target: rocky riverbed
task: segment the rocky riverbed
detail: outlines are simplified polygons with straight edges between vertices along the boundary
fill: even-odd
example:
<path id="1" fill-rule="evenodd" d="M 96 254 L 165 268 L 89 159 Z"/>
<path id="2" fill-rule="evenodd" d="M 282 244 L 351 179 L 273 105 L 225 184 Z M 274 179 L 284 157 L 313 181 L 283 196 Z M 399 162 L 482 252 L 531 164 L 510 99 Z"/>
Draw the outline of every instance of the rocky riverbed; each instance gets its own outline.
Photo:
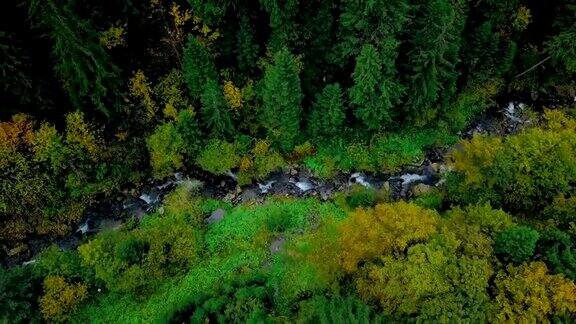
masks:
<path id="1" fill-rule="evenodd" d="M 43 240 L 31 240 L 25 245 L 16 247 L 7 252 L 8 256 L 4 261 L 4 265 L 9 266 L 34 262 L 34 256 L 47 246 L 53 242 L 65 250 L 74 249 L 87 237 L 101 231 L 119 229 L 130 219 L 141 219 L 161 208 L 164 197 L 184 181 L 198 181 L 202 183 L 201 194 L 206 197 L 216 198 L 235 204 L 251 201 L 262 202 L 269 196 L 314 197 L 324 200 L 330 200 L 336 192 L 345 192 L 355 185 L 388 190 L 394 199 L 406 199 L 429 190 L 433 187 L 443 185 L 442 174 L 448 171 L 444 158 L 449 150 L 444 148 L 429 150 L 424 160 L 415 165 L 407 166 L 401 172 L 394 174 L 368 174 L 357 172 L 340 174 L 329 180 L 318 179 L 307 170 L 295 166 L 282 171 L 272 173 L 267 179 L 242 187 L 237 184 L 235 174 L 231 171 L 222 176 L 215 176 L 201 170 L 192 170 L 186 173 L 177 173 L 162 181 L 149 179 L 142 184 L 139 189 L 126 190 L 115 199 L 101 202 L 93 209 L 88 211 L 77 229 L 70 235 L 54 242 Z M 461 137 L 470 138 L 474 133 L 495 134 L 503 136 L 514 133 L 531 123 L 530 111 L 527 105 L 521 102 L 509 102 L 479 117 Z M 215 211 L 206 221 L 210 223 L 215 222 L 224 217 Z"/>

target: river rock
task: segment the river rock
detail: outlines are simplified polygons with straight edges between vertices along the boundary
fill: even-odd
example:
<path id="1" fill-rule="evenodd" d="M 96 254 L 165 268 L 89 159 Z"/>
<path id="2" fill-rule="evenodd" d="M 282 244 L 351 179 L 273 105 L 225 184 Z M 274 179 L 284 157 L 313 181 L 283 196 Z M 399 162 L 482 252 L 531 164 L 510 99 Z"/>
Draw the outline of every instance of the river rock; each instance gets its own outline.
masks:
<path id="1" fill-rule="evenodd" d="M 282 236 L 280 236 L 274 241 L 272 243 L 269 247 L 270 252 L 273 254 L 279 253 L 282 250 L 285 243 L 285 238 Z"/>
<path id="2" fill-rule="evenodd" d="M 387 192 L 391 191 L 390 190 L 390 185 L 389 181 L 385 181 L 382 186 L 382 189 Z"/>
<path id="3" fill-rule="evenodd" d="M 429 185 L 424 184 L 423 182 L 412 187 L 411 191 L 416 197 L 424 195 L 431 192 L 433 189 L 433 187 Z"/>
<path id="4" fill-rule="evenodd" d="M 247 202 L 252 201 L 257 199 L 259 195 L 254 189 L 249 189 L 244 191 L 243 191 L 241 195 L 240 196 L 240 200 L 243 202 Z"/>
<path id="5" fill-rule="evenodd" d="M 208 224 L 212 224 L 220 221 L 224 218 L 225 214 L 226 213 L 224 209 L 219 208 L 213 212 L 212 212 L 211 216 L 206 219 L 205 222 Z"/>

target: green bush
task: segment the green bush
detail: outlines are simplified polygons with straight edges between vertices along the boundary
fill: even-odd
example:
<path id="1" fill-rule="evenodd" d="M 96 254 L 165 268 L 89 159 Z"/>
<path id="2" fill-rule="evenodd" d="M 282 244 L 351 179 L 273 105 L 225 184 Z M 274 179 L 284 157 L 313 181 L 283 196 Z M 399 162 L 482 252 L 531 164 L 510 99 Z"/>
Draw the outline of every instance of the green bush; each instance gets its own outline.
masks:
<path id="1" fill-rule="evenodd" d="M 545 262 L 554 273 L 561 273 L 572 280 L 576 280 L 576 244 L 574 244 L 574 239 L 569 236 L 571 235 L 556 229 L 551 229 L 543 232 L 538 242 L 538 250 L 543 256 Z"/>
<path id="2" fill-rule="evenodd" d="M 235 144 L 229 143 L 218 139 L 214 139 L 209 141 L 206 147 L 202 151 L 197 159 L 198 165 L 203 169 L 214 174 L 219 175 L 225 174 L 227 172 L 238 166 L 240 158 L 237 152 Z"/>
<path id="3" fill-rule="evenodd" d="M 20 266 L 7 270 L 0 266 L 0 322 L 7 323 L 27 323 L 39 321 L 38 304 L 38 298 L 40 291 L 40 281 L 34 274 L 32 270 L 32 266 Z"/>
<path id="4" fill-rule="evenodd" d="M 518 263 L 526 261 L 534 254 L 536 248 L 536 244 L 540 236 L 537 230 L 524 226 L 516 226 L 518 227 L 513 227 L 502 232 L 496 237 L 495 244 L 495 252 L 503 256 L 505 260 L 509 260 Z"/>
<path id="5" fill-rule="evenodd" d="M 186 151 L 185 143 L 176 126 L 172 123 L 166 123 L 157 127 L 152 135 L 148 138 L 147 143 L 150 154 L 150 162 L 154 173 L 156 177 L 161 178 L 165 177 L 183 167 L 184 163 L 184 155 Z"/>

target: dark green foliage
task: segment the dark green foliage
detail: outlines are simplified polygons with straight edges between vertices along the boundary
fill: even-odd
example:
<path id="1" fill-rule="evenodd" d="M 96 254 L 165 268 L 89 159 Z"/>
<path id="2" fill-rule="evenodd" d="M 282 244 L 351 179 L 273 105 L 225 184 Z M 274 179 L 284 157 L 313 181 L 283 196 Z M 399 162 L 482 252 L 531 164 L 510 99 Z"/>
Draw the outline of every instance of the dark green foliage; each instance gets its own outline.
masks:
<path id="1" fill-rule="evenodd" d="M 465 52 L 465 59 L 467 63 L 464 67 L 469 74 L 472 80 L 484 80 L 491 77 L 498 77 L 502 76 L 511 69 L 517 50 L 515 42 L 503 38 L 497 31 L 491 21 L 486 21 L 479 26 L 473 33 Z"/>
<path id="2" fill-rule="evenodd" d="M 227 8 L 231 5 L 233 5 L 233 1 L 229 0 L 188 0 L 188 1 L 196 14 L 206 20 L 211 24 L 218 23 L 222 18 L 226 12 Z"/>
<path id="3" fill-rule="evenodd" d="M 530 227 L 522 226 L 518 226 L 506 230 L 502 232 L 496 237 L 494 251 L 503 256 L 505 260 L 509 260 L 518 263 L 526 261 L 534 254 L 536 248 L 536 244 L 540 236 L 538 232 Z"/>
<path id="4" fill-rule="evenodd" d="M 547 51 L 556 62 L 558 64 L 562 65 L 568 73 L 576 73 L 576 26 L 574 26 L 573 30 L 564 32 L 556 36 L 547 44 L 548 46 Z"/>
<path id="5" fill-rule="evenodd" d="M 15 44 L 15 36 L 1 30 L 0 35 L 0 92 L 4 96 L 14 96 L 22 104 L 28 103 L 34 98 L 31 98 L 31 93 L 33 85 L 29 75 L 27 75 L 27 70 L 25 64 L 28 63 L 28 59 L 24 54 L 22 49 Z"/>
<path id="6" fill-rule="evenodd" d="M 136 238 L 129 238 L 117 244 L 115 253 L 119 260 L 128 264 L 136 264 L 142 261 L 144 257 L 144 254 L 148 251 L 149 247 L 148 243 L 143 240 Z"/>
<path id="7" fill-rule="evenodd" d="M 277 52 L 273 58 L 273 62 L 266 67 L 261 92 L 263 103 L 260 114 L 260 118 L 262 125 L 266 128 L 268 136 L 281 146 L 282 149 L 289 150 L 293 147 L 300 127 L 302 91 L 300 85 L 298 62 L 288 50 L 284 49 Z"/>
<path id="8" fill-rule="evenodd" d="M 395 45 L 391 43 L 382 46 L 383 53 L 378 53 L 374 46 L 367 44 L 363 46 L 361 51 L 356 60 L 356 64 L 353 76 L 354 86 L 350 88 L 349 96 L 352 104 L 356 107 L 355 114 L 369 129 L 374 130 L 385 128 L 390 124 L 393 112 L 391 111 L 394 105 L 399 103 L 399 98 L 402 96 L 403 88 L 398 82 L 391 80 L 395 71 L 394 65 L 395 57 Z"/>
<path id="9" fill-rule="evenodd" d="M 248 72 L 256 66 L 257 61 L 260 48 L 258 44 L 254 38 L 254 29 L 249 20 L 247 16 L 242 16 L 240 20 L 240 25 L 238 31 L 236 35 L 237 41 L 237 53 L 238 65 L 239 69 L 243 71 Z"/>
<path id="10" fill-rule="evenodd" d="M 555 198 L 551 204 L 544 209 L 543 213 L 544 217 L 554 219 L 557 223 L 563 227 L 568 227 L 572 224 L 576 224 L 576 197 L 569 197 L 567 198 L 562 195 L 559 197 Z"/>
<path id="11" fill-rule="evenodd" d="M 184 77 L 189 89 L 191 97 L 196 100 L 200 98 L 201 95 L 203 95 L 206 83 L 209 80 L 217 81 L 217 75 L 212 56 L 205 47 L 197 38 L 191 35 L 188 39 L 183 55 L 184 55 L 183 65 Z"/>
<path id="12" fill-rule="evenodd" d="M 298 12 L 299 0 L 259 0 L 262 7 L 269 15 L 269 24 L 272 30 L 270 38 L 268 41 L 268 49 L 274 53 L 287 46 L 290 48 L 291 42 L 295 41 L 297 37 L 297 26 L 294 20 L 295 17 Z"/>
<path id="13" fill-rule="evenodd" d="M 90 278 L 91 274 L 81 265 L 81 260 L 78 254 L 72 251 L 62 251 L 57 245 L 52 245 L 41 253 L 40 258 L 34 266 L 35 273 L 40 276 L 59 276 L 71 279 Z"/>
<path id="14" fill-rule="evenodd" d="M 232 133 L 233 132 L 230 113 L 225 101 L 221 88 L 216 80 L 217 79 L 207 79 L 203 85 L 204 89 L 201 96 L 202 110 L 202 118 L 204 125 L 211 137 L 218 138 L 223 138 Z"/>
<path id="15" fill-rule="evenodd" d="M 180 111 L 176 125 L 177 131 L 181 136 L 183 141 L 186 148 L 186 153 L 189 158 L 193 159 L 199 151 L 201 147 L 203 141 L 199 126 L 195 116 L 192 111 L 187 109 Z"/>
<path id="16" fill-rule="evenodd" d="M 39 321 L 38 314 L 38 308 L 37 299 L 40 288 L 39 281 L 34 275 L 30 266 L 19 266 L 8 270 L 0 266 L 0 321 L 4 323 L 26 323 Z"/>
<path id="17" fill-rule="evenodd" d="M 335 297 L 331 298 L 321 297 L 317 297 L 300 303 L 300 307 L 297 318 L 298 322 L 307 323 L 319 323 L 323 324 L 338 323 L 385 323 L 388 319 L 382 315 L 377 315 L 373 309 L 360 300 L 354 297 Z"/>
<path id="18" fill-rule="evenodd" d="M 410 34 L 411 36 L 409 58 L 407 65 L 410 71 L 407 106 L 410 119 L 420 125 L 427 123 L 436 117 L 438 110 L 445 106 L 456 92 L 456 80 L 458 76 L 456 65 L 459 61 L 458 55 L 461 43 L 461 35 L 464 24 L 464 10 L 459 3 L 455 4 L 448 0 L 422 1 L 413 14 L 421 18 L 414 21 Z"/>
<path id="19" fill-rule="evenodd" d="M 394 61 L 396 56 L 396 51 L 399 44 L 398 37 L 403 30 L 408 19 L 408 14 L 410 6 L 407 0 L 397 0 L 355 1 L 347 0 L 342 2 L 343 9 L 339 20 L 339 36 L 341 43 L 337 46 L 334 55 L 336 62 L 342 64 L 343 60 L 357 56 L 365 44 L 371 44 L 376 47 L 378 51 L 387 55 L 382 58 L 387 72 L 391 77 L 395 77 Z M 389 51 L 384 51 L 387 47 Z"/>
<path id="20" fill-rule="evenodd" d="M 308 128 L 311 134 L 315 137 L 330 137 L 341 133 L 343 130 L 345 118 L 345 108 L 342 96 L 342 91 L 339 84 L 332 84 L 326 86 L 321 93 L 316 96 L 316 100 L 314 103 L 308 124 Z"/>
<path id="21" fill-rule="evenodd" d="M 30 4 L 30 13 L 33 21 L 48 31 L 53 44 L 52 49 L 52 54 L 56 62 L 54 68 L 73 104 L 78 108 L 82 108 L 88 102 L 107 115 L 110 115 L 110 99 L 116 95 L 112 91 L 118 83 L 118 69 L 98 41 L 96 32 L 89 22 L 80 18 L 74 11 L 75 1 L 60 1 L 48 0 L 44 1 L 32 0 Z"/>
<path id="22" fill-rule="evenodd" d="M 361 185 L 353 186 L 346 199 L 347 204 L 352 208 L 363 207 L 370 207 L 374 206 L 376 202 L 377 196 L 376 190 L 372 188 L 367 188 Z"/>
<path id="23" fill-rule="evenodd" d="M 553 229 L 543 232 L 538 242 L 538 250 L 542 255 L 544 260 L 551 270 L 557 273 L 561 273 L 572 280 L 576 280 L 576 248 L 573 237 L 566 233 L 556 229 Z"/>
<path id="24" fill-rule="evenodd" d="M 267 322 L 271 312 L 272 293 L 266 285 L 265 277 L 257 275 L 248 275 L 234 280 L 221 283 L 216 285 L 213 290 L 197 297 L 192 304 L 185 310 L 175 314 L 171 320 L 172 323 L 180 323 L 184 321 L 192 323 L 201 323 L 210 322 L 223 323 L 227 322 L 234 323 L 262 323 Z"/>

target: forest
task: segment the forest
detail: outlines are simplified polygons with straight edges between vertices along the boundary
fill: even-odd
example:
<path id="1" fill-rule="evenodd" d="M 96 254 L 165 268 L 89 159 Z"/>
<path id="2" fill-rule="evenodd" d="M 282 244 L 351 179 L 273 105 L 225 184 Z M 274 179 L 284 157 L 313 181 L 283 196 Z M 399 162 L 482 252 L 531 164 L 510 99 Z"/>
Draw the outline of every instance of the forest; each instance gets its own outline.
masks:
<path id="1" fill-rule="evenodd" d="M 576 323 L 576 0 L 107 0 L 10 0 L 0 3 L 0 323 L 467 323 Z"/>

